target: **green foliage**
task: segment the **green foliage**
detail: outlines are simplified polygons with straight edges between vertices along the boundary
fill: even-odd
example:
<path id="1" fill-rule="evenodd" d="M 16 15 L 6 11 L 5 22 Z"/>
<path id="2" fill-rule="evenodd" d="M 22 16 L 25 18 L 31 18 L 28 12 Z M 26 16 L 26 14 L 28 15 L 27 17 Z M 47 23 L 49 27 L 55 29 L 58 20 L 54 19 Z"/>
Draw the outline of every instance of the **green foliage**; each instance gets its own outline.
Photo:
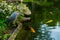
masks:
<path id="1" fill-rule="evenodd" d="M 23 0 L 23 2 L 33 2 L 33 0 Z"/>
<path id="2" fill-rule="evenodd" d="M 11 15 L 11 13 L 15 11 L 19 11 L 20 12 L 23 17 L 24 15 L 25 14 L 31 14 L 31 12 L 27 6 L 25 6 L 27 5 L 22 3 L 21 5 L 20 3 L 16 5 L 14 4 L 16 3 L 7 3 L 6 1 L 2 1 L 1 3 L 0 1 L 0 7 L 1 13 L 0 11 L 1 15 L 0 15 L 2 18 L 6 18 L 6 17 Z M 3 15 L 5 16 L 2 16 Z"/>
<path id="3" fill-rule="evenodd" d="M 52 1 L 46 0 L 25 0 L 22 2 L 32 2 L 37 4 L 41 6 L 51 6 L 55 3 L 51 0 Z"/>
<path id="4" fill-rule="evenodd" d="M 46 6 L 52 6 L 53 4 L 53 2 L 52 1 L 48 2 L 48 0 L 43 0 L 37 1 L 37 0 L 33 2 L 39 4 L 37 5 Z"/>
<path id="5" fill-rule="evenodd" d="M 4 34 L 3 36 L 3 40 L 7 40 L 7 38 L 9 38 L 11 34 Z"/>
<path id="6" fill-rule="evenodd" d="M 7 26 L 4 22 L 6 21 L 4 20 L 0 20 L 0 33 L 5 30 L 6 26 Z"/>
<path id="7" fill-rule="evenodd" d="M 5 1 L 1 1 L 0 4 L 0 39 L 3 40 L 7 40 L 7 39 L 10 35 L 6 33 L 7 29 L 5 28 L 8 28 L 6 23 L 5 23 L 7 20 L 7 16 L 9 19 L 9 17 L 12 13 L 13 12 L 17 11 L 21 13 L 21 14 L 18 19 L 20 19 L 24 17 L 24 14 L 28 14 L 26 15 L 31 14 L 31 12 L 27 6 L 26 5 L 26 4 L 21 3 L 23 4 L 17 4 L 17 5 L 13 3 L 8 3 Z M 5 31 L 5 35 L 4 33 Z M 8 25 L 9 25 L 9 24 L 8 23 Z"/>

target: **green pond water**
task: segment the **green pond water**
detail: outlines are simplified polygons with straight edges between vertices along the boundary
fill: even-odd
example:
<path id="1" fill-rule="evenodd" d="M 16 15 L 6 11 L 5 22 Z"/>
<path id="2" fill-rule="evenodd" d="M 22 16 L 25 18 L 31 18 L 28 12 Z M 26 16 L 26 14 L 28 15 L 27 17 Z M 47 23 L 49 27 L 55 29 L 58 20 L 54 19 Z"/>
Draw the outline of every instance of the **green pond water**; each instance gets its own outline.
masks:
<path id="1" fill-rule="evenodd" d="M 39 29 L 38 27 L 38 32 L 34 34 L 31 33 L 31 32 L 24 30 L 22 30 L 22 33 L 20 30 L 20 34 L 19 32 L 16 38 L 16 40 L 60 40 L 60 26 L 58 25 L 60 25 L 58 21 L 57 23 L 56 21 L 55 26 L 50 26 L 46 24 L 41 24 Z"/>

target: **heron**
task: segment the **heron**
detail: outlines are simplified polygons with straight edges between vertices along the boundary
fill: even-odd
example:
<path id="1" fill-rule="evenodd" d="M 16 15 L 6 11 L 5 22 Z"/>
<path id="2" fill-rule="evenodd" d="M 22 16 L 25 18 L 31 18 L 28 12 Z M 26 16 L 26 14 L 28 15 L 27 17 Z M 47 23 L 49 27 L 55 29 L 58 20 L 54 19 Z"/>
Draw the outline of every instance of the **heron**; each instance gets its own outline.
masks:
<path id="1" fill-rule="evenodd" d="M 7 21 L 5 22 L 7 25 L 8 26 L 16 26 L 14 27 L 18 26 L 17 22 L 16 22 L 21 13 L 17 11 L 13 12 L 8 18 L 7 16 Z"/>
<path id="2" fill-rule="evenodd" d="M 19 12 L 13 12 L 9 18 L 8 18 L 7 22 L 9 23 L 15 20 L 15 22 L 20 14 Z"/>

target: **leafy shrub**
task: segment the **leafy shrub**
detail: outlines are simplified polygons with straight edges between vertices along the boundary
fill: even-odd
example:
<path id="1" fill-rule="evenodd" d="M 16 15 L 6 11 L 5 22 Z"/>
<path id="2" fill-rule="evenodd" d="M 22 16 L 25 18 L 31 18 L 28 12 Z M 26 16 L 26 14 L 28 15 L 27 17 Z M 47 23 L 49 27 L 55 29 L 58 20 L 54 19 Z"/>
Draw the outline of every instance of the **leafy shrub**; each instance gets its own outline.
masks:
<path id="1" fill-rule="evenodd" d="M 3 34 L 4 31 L 5 33 L 6 28 L 8 28 L 6 23 L 5 22 L 7 21 L 7 17 L 9 17 L 10 16 L 12 12 L 17 11 L 18 11 L 23 15 L 19 16 L 19 19 L 24 17 L 24 14 L 28 14 L 26 15 L 31 14 L 31 12 L 28 7 L 24 4 L 22 3 L 23 4 L 19 4 L 15 5 L 14 3 L 7 3 L 6 1 L 2 1 L 1 3 L 0 1 L 0 39 L 6 40 L 7 39 L 7 35 L 9 34 Z"/>

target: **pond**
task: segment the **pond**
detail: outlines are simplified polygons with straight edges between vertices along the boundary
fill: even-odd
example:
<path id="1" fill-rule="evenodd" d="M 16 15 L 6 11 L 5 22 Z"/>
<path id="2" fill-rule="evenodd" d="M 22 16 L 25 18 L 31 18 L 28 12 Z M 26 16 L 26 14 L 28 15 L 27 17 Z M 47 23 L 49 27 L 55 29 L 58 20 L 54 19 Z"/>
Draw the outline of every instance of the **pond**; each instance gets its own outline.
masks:
<path id="1" fill-rule="evenodd" d="M 33 39 L 36 40 L 60 40 L 60 30 L 59 21 L 58 23 L 57 21 L 56 26 L 49 26 L 46 24 L 44 24 L 40 25 L 40 27 L 38 31 L 40 33 Z"/>

